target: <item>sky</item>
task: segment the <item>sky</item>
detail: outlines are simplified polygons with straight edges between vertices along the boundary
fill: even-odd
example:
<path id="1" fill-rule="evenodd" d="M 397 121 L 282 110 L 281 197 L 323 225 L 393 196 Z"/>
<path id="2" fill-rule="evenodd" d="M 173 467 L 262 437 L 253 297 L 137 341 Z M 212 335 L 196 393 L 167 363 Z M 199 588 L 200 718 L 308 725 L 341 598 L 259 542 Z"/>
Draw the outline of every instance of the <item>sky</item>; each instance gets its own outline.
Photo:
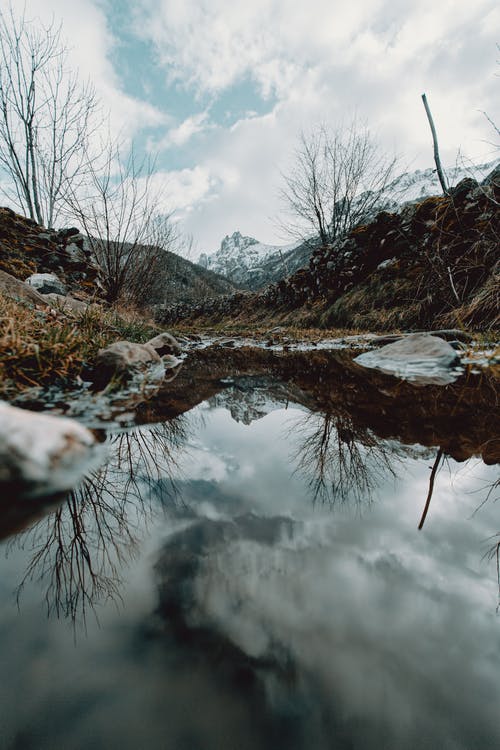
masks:
<path id="1" fill-rule="evenodd" d="M 216 251 L 223 237 L 238 230 L 270 245 L 289 242 L 279 224 L 283 175 L 290 170 L 299 135 L 323 124 L 333 130 L 354 117 L 365 122 L 384 150 L 401 158 L 402 171 L 433 166 L 432 142 L 421 99 L 425 91 L 433 113 L 444 163 L 453 166 L 459 157 L 479 163 L 495 159 L 495 133 L 484 114 L 500 123 L 500 7 L 496 0 L 346 0 L 255 0 L 245 3 L 221 0 L 11 0 L 15 9 L 25 6 L 27 17 L 61 21 L 70 50 L 70 63 L 85 78 L 90 78 L 109 110 L 114 128 L 133 140 L 138 150 L 155 158 L 155 184 L 165 190 L 166 210 L 173 210 L 181 228 L 193 238 L 193 253 Z"/>

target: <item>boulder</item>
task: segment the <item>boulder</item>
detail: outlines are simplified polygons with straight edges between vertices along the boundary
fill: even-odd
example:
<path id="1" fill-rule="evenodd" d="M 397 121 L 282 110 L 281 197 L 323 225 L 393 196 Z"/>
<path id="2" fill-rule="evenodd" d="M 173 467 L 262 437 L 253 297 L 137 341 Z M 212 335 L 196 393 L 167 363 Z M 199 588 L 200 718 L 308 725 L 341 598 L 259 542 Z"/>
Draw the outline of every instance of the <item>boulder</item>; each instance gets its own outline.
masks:
<path id="1" fill-rule="evenodd" d="M 44 298 L 52 303 L 52 306 L 65 312 L 81 313 L 86 311 L 89 306 L 88 303 L 76 299 L 70 296 L 66 296 L 53 293 L 44 295 Z"/>
<path id="2" fill-rule="evenodd" d="M 6 489 L 26 497 L 38 497 L 52 495 L 72 488 L 83 476 L 91 465 L 96 453 L 96 442 L 92 433 L 86 428 L 75 421 L 67 418 L 28 411 L 11 406 L 4 402 L 0 402 L 0 477 L 1 497 L 8 499 Z"/>
<path id="3" fill-rule="evenodd" d="M 47 273 L 35 273 L 26 279 L 26 283 L 33 287 L 41 294 L 46 294 L 53 293 L 61 295 L 66 295 L 67 291 L 65 286 L 55 274 Z"/>
<path id="4" fill-rule="evenodd" d="M 455 349 L 444 339 L 424 333 L 414 333 L 404 337 L 379 349 L 367 352 L 356 357 L 354 361 L 365 367 L 373 368 L 422 384 L 444 384 L 453 382 L 460 373 L 451 369 L 460 364 L 460 360 Z"/>
<path id="5" fill-rule="evenodd" d="M 152 347 L 160 356 L 167 354 L 178 354 L 182 353 L 182 348 L 180 344 L 172 335 L 167 332 L 165 332 L 156 336 L 147 342 L 147 345 Z"/>
<path id="6" fill-rule="evenodd" d="M 48 303 L 46 298 L 29 285 L 17 279 L 5 271 L 0 270 L 0 293 L 7 297 L 20 301 L 25 301 L 35 305 L 39 305 L 43 307 L 47 307 Z"/>
<path id="7" fill-rule="evenodd" d="M 379 359 L 400 361 L 406 364 L 413 362 L 431 361 L 445 367 L 453 365 L 457 363 L 458 357 L 454 349 L 442 338 L 424 333 L 415 333 L 402 338 L 381 348 L 378 352 Z"/>
<path id="8" fill-rule="evenodd" d="M 127 341 L 118 341 L 99 351 L 92 368 L 92 382 L 102 385 L 107 383 L 113 379 L 128 380 L 134 376 L 140 374 L 149 382 L 161 382 L 165 373 L 165 367 L 160 356 L 154 348 L 149 344 L 132 343 Z"/>
<path id="9" fill-rule="evenodd" d="M 59 229 L 57 233 L 60 238 L 65 240 L 71 237 L 73 237 L 80 234 L 80 232 L 79 228 L 75 227 L 69 227 L 65 228 Z"/>
<path id="10" fill-rule="evenodd" d="M 74 242 L 71 242 L 65 246 L 64 251 L 70 260 L 74 262 L 79 263 L 86 261 L 86 256 L 84 252 L 81 247 Z"/>

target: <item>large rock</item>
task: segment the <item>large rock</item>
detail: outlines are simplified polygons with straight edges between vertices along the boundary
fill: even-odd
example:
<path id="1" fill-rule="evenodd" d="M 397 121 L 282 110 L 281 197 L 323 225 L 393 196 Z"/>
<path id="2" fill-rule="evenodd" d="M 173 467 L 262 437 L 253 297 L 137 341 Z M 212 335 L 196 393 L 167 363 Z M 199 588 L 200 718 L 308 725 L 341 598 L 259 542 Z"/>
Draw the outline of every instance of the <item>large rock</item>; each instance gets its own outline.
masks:
<path id="1" fill-rule="evenodd" d="M 414 333 L 406 336 L 377 350 L 366 352 L 353 360 L 364 367 L 374 368 L 422 384 L 445 384 L 454 381 L 460 372 L 451 370 L 461 363 L 455 349 L 444 339 L 424 333 Z"/>
<path id="2" fill-rule="evenodd" d="M 75 421 L 67 418 L 32 412 L 11 406 L 4 402 L 0 402 L 0 489 L 0 495 L 7 500 L 9 491 L 28 497 L 46 496 L 68 490 L 77 484 L 91 465 L 96 454 L 96 442 L 93 433 Z"/>
<path id="3" fill-rule="evenodd" d="M 41 294 L 48 294 L 53 293 L 61 295 L 66 295 L 67 291 L 65 286 L 55 274 L 47 273 L 35 273 L 26 279 L 26 283 L 33 287 Z"/>
<path id="4" fill-rule="evenodd" d="M 141 344 L 124 341 L 118 341 L 99 351 L 95 360 L 92 370 L 92 376 L 93 382 L 101 385 L 115 379 L 122 381 L 127 380 L 138 374 L 142 375 L 150 382 L 161 382 L 165 373 L 165 367 L 160 356 L 154 348 L 148 344 Z"/>
<path id="5" fill-rule="evenodd" d="M 67 296 L 51 293 L 43 296 L 44 298 L 51 303 L 57 309 L 59 309 L 64 312 L 81 313 L 86 311 L 89 306 L 89 304 L 80 300 L 78 300 L 70 296 Z"/>
<path id="6" fill-rule="evenodd" d="M 179 342 L 172 335 L 167 332 L 165 332 L 158 335 L 147 342 L 149 346 L 153 347 L 160 356 L 167 354 L 178 354 L 182 353 L 182 348 Z"/>
<path id="7" fill-rule="evenodd" d="M 0 292 L 5 296 L 15 300 L 28 302 L 34 305 L 39 305 L 43 307 L 48 307 L 47 299 L 33 288 L 27 284 L 17 279 L 5 271 L 0 270 Z"/>

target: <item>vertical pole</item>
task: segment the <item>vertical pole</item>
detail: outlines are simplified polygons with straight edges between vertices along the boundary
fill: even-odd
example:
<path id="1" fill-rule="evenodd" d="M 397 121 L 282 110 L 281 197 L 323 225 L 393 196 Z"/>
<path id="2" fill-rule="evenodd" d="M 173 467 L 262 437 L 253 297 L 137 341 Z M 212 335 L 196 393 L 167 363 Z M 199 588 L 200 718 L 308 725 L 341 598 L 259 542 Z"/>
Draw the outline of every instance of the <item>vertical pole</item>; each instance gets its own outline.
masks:
<path id="1" fill-rule="evenodd" d="M 422 99 L 425 109 L 431 130 L 433 140 L 434 152 L 434 158 L 438 175 L 443 192 L 446 196 L 448 192 L 448 188 L 440 160 L 437 136 L 431 112 L 426 97 L 426 93 L 422 94 Z"/>

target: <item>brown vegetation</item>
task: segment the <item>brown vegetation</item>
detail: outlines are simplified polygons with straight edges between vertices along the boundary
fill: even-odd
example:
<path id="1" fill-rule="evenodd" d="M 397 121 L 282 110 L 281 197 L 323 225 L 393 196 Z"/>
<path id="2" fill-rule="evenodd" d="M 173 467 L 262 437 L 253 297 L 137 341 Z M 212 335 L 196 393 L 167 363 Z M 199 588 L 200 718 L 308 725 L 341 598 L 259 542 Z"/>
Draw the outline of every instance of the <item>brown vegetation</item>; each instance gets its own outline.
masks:
<path id="1" fill-rule="evenodd" d="M 141 342 L 145 342 L 159 331 L 152 323 L 137 313 L 124 311 L 106 311 L 96 308 L 90 308 L 84 313 L 69 314 L 50 308 L 41 310 L 4 297 L 0 293 L 0 395 L 4 397 L 31 386 L 45 386 L 55 383 L 63 385 L 80 375 L 83 365 L 94 357 L 99 349 L 120 338 Z"/>

